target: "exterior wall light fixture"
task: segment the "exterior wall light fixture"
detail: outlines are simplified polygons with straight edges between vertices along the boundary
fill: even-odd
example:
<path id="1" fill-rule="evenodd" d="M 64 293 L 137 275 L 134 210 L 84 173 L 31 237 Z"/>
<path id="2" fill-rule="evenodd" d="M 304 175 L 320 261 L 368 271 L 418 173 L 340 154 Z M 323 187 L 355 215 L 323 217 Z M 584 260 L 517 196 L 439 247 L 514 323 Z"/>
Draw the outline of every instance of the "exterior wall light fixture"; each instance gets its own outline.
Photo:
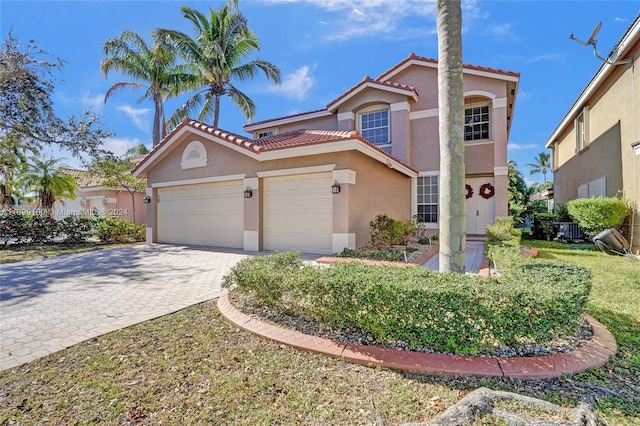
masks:
<path id="1" fill-rule="evenodd" d="M 252 198 L 252 191 L 250 187 L 248 185 L 244 191 L 244 198 Z"/>
<path id="2" fill-rule="evenodd" d="M 145 195 L 142 200 L 144 204 L 149 204 L 151 201 L 151 197 L 149 195 Z"/>
<path id="3" fill-rule="evenodd" d="M 332 194 L 339 194 L 341 190 L 340 184 L 339 184 L 337 180 L 334 180 L 334 182 L 331 188 L 332 190 Z"/>

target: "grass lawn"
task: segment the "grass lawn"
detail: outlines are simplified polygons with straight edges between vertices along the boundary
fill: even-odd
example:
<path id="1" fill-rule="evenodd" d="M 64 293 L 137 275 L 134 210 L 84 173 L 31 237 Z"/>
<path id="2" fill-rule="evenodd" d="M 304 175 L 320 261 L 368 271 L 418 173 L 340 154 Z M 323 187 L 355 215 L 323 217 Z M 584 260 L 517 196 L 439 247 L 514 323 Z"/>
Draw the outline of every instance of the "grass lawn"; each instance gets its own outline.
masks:
<path id="1" fill-rule="evenodd" d="M 376 412 L 381 412 L 393 423 L 429 421 L 478 386 L 512 391 L 538 397 L 569 407 L 574 406 L 580 396 L 603 388 L 610 389 L 598 400 L 600 412 L 610 425 L 640 425 L 640 263 L 595 252 L 573 250 L 558 244 L 526 241 L 539 249 L 540 256 L 581 264 L 591 269 L 594 276 L 594 286 L 588 312 L 608 327 L 618 341 L 620 353 L 603 368 L 557 379 L 531 382 L 517 380 L 429 377 L 363 367 L 318 355 L 299 352 L 288 347 L 266 341 L 228 325 L 220 316 L 213 302 L 203 303 L 170 315 L 108 334 L 22 366 L 0 373 L 0 424 L 214 424 L 237 425 L 275 424 L 325 425 L 374 425 Z M 486 418 L 480 424 L 505 424 Z"/>

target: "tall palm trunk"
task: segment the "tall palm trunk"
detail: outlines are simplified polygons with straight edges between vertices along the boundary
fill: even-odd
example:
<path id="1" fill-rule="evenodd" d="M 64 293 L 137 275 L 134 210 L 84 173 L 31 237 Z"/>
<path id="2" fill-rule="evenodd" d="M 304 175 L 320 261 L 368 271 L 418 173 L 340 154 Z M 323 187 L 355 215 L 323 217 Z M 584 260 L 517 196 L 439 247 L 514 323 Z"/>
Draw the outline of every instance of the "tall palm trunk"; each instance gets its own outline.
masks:
<path id="1" fill-rule="evenodd" d="M 214 118 L 213 127 L 218 128 L 219 116 L 220 105 L 220 101 L 221 95 L 216 94 L 215 97 L 215 105 Z"/>
<path id="2" fill-rule="evenodd" d="M 465 217 L 465 187 L 464 142 L 463 138 L 464 124 L 464 106 L 461 27 L 462 23 L 461 0 L 437 0 L 438 68 L 439 136 L 440 152 L 439 229 L 440 248 L 439 253 L 439 271 L 465 273 L 466 222 Z"/>
<path id="3" fill-rule="evenodd" d="M 161 95 L 157 94 L 159 95 L 154 95 L 153 99 L 155 106 L 154 114 L 153 133 L 153 148 L 164 138 L 164 118 L 163 101 Z"/>

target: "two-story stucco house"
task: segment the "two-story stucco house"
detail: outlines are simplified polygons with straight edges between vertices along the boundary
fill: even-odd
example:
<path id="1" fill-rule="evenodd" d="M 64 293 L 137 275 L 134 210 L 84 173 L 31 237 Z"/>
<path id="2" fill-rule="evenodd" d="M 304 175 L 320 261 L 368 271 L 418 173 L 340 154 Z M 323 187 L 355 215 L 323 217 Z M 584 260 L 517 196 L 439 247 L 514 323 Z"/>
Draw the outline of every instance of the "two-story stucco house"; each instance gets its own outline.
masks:
<path id="1" fill-rule="evenodd" d="M 621 196 L 631 202 L 634 211 L 632 223 L 623 231 L 637 251 L 640 245 L 640 72 L 637 67 L 640 62 L 640 14 L 617 43 L 614 56 L 602 65 L 562 119 L 547 141 L 545 146 L 551 150 L 554 175 L 554 196 L 556 205 L 578 198 Z"/>
<path id="2" fill-rule="evenodd" d="M 185 120 L 164 139 L 134 170 L 135 175 L 147 178 L 150 198 L 147 234 L 149 241 L 233 247 L 254 251 L 292 249 L 313 253 L 330 253 L 365 245 L 369 238 L 369 221 L 382 212 L 404 220 L 417 216 L 424 226 L 436 234 L 438 228 L 439 146 L 437 60 L 411 55 L 376 78 L 366 77 L 322 109 L 245 125 L 245 130 L 254 136 L 249 138 L 221 130 L 193 120 Z M 519 80 L 519 73 L 464 64 L 465 128 L 465 168 L 467 187 L 467 234 L 484 234 L 486 226 L 507 213 L 507 145 Z"/>

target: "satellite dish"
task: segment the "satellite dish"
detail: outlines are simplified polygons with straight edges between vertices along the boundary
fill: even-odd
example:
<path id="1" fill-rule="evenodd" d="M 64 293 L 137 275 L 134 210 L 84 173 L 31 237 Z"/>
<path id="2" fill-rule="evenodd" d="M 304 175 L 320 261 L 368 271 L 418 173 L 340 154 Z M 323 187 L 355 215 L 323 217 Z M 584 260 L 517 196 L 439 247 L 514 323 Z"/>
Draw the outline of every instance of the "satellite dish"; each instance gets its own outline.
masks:
<path id="1" fill-rule="evenodd" d="M 610 65 L 616 65 L 629 64 L 633 63 L 633 58 L 626 60 L 621 61 L 617 61 L 620 51 L 621 46 L 617 46 L 614 50 L 609 57 L 603 57 L 597 50 L 597 41 L 595 38 L 597 34 L 601 28 L 603 22 L 599 22 L 595 27 L 591 34 L 589 38 L 586 42 L 579 39 L 575 37 L 573 33 L 571 34 L 569 38 L 581 44 L 585 47 L 591 45 L 593 48 L 595 57 L 606 63 Z"/>
<path id="2" fill-rule="evenodd" d="M 595 40 L 595 37 L 599 31 L 602 25 L 602 22 L 599 22 L 595 27 L 591 34 L 589 38 L 586 42 L 579 39 L 575 37 L 573 33 L 570 35 L 570 39 L 574 40 L 586 47 L 586 46 L 591 45 L 595 47 L 597 43 L 597 40 Z"/>
<path id="3" fill-rule="evenodd" d="M 599 31 L 602 25 L 602 22 L 599 22 L 594 29 L 586 44 L 591 44 L 595 45 L 597 42 L 595 39 L 595 37 Z"/>

